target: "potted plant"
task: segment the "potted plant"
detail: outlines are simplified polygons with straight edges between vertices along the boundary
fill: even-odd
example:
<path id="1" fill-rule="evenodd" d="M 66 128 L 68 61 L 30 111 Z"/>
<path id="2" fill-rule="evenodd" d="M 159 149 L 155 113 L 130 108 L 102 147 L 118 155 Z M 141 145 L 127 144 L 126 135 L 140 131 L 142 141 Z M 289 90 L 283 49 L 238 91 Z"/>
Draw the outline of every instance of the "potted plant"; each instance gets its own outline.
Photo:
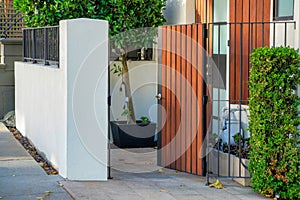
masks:
<path id="1" fill-rule="evenodd" d="M 114 142 L 117 146 L 124 147 L 137 147 L 154 146 L 155 124 L 150 122 L 149 118 L 142 117 L 142 122 L 136 120 L 135 111 L 133 103 L 128 64 L 128 54 L 140 48 L 143 53 L 146 48 L 151 48 L 155 42 L 158 32 L 156 28 L 166 22 L 162 12 L 166 4 L 166 0 L 150 0 L 146 1 L 142 0 L 138 1 L 110 0 L 108 1 L 95 1 L 99 4 L 95 9 L 99 16 L 96 18 L 102 18 L 108 21 L 110 25 L 110 34 L 111 56 L 120 61 L 120 64 L 113 64 L 112 69 L 113 73 L 122 78 L 122 88 L 124 89 L 125 99 L 124 112 L 123 112 L 127 119 L 126 121 L 115 121 L 111 122 L 111 125 Z M 149 120 L 146 124 L 145 121 Z"/>
<path id="2" fill-rule="evenodd" d="M 147 147 L 151 147 L 155 146 L 154 138 L 155 136 L 156 125 L 155 123 L 151 123 L 148 117 L 143 116 L 140 120 L 138 120 L 134 123 L 128 124 L 127 121 L 112 121 L 111 124 L 113 138 L 114 144 L 121 148 L 126 148 Z"/>
<path id="3" fill-rule="evenodd" d="M 245 138 L 238 132 L 232 136 L 234 142 L 229 145 L 227 142 L 223 142 L 218 136 L 217 134 L 213 134 L 211 138 L 211 143 L 216 143 L 213 147 L 210 152 L 209 159 L 209 173 L 217 174 L 221 176 L 250 177 L 250 174 L 248 168 L 250 148 L 250 144 L 249 142 L 250 138 Z M 251 182 L 249 178 L 234 178 L 233 180 L 244 186 L 250 186 Z M 219 161 L 219 169 L 214 166 L 218 166 Z M 229 169 L 230 166 L 230 171 Z"/>

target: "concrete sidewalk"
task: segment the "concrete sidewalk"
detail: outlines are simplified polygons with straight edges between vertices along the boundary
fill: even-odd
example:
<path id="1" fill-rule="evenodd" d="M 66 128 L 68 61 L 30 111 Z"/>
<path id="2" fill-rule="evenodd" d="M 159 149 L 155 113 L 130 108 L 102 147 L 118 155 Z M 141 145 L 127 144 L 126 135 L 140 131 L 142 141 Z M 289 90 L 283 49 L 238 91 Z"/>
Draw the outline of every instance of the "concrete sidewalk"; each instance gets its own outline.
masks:
<path id="1" fill-rule="evenodd" d="M 112 172 L 114 178 L 106 182 L 80 182 L 66 181 L 64 184 L 67 189 L 75 199 L 86 200 L 154 200 L 158 199 L 163 200 L 252 200 L 267 199 L 252 191 L 252 188 L 239 186 L 238 184 L 228 179 L 220 179 L 225 187 L 224 189 L 216 189 L 205 186 L 205 177 L 201 177 L 185 173 L 178 173 L 173 170 L 163 169 L 163 173 L 151 172 L 153 173 L 127 173 L 116 171 Z"/>
<path id="2" fill-rule="evenodd" d="M 12 135 L 2 123 L 0 123 L 0 199 L 15 200 L 34 200 L 42 197 L 46 200 L 68 200 L 73 198 L 80 200 L 152 200 L 160 199 L 163 200 L 210 200 L 241 199 L 246 200 L 267 199 L 254 192 L 248 187 L 243 187 L 228 179 L 222 179 L 225 188 L 220 190 L 205 186 L 205 177 L 202 177 L 157 167 L 156 162 L 156 150 L 151 148 L 137 149 L 113 149 L 111 154 L 113 168 L 112 173 L 113 179 L 106 182 L 86 182 L 66 181 L 58 175 L 47 175 L 44 171 L 26 151 Z M 50 195 L 46 195 L 45 191 L 51 191 Z M 64 187 L 59 186 L 59 182 L 63 183 Z"/>
<path id="3" fill-rule="evenodd" d="M 252 191 L 252 188 L 248 187 L 243 187 L 234 182 L 230 179 L 220 179 L 225 187 L 224 189 L 216 189 L 205 186 L 206 178 L 176 171 L 157 167 L 156 160 L 156 151 L 152 148 L 143 148 L 141 149 L 112 149 L 111 153 L 112 167 L 112 175 L 113 179 L 106 182 L 80 182 L 68 181 L 64 182 L 65 187 L 75 199 L 86 200 L 108 200 L 154 200 L 158 199 L 165 200 L 223 200 L 227 199 L 233 200 L 237 199 L 248 200 L 267 199 L 257 193 Z M 211 182 L 216 180 L 210 179 Z"/>
<path id="4" fill-rule="evenodd" d="M 34 200 L 38 199 L 42 197 L 46 200 L 72 200 L 71 196 L 58 184 L 64 180 L 59 175 L 47 175 L 45 172 L 37 163 L 26 151 L 21 145 L 13 136 L 5 126 L 0 122 L 0 195 L 0 199 L 9 200 Z M 51 191 L 49 195 L 47 191 Z"/>

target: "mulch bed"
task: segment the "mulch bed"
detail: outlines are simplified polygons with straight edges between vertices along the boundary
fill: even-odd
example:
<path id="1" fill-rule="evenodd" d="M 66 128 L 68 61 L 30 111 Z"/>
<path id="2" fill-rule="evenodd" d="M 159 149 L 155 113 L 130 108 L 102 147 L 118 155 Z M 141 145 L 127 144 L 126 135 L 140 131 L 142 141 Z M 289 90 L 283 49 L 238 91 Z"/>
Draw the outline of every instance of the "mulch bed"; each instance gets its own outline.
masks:
<path id="1" fill-rule="evenodd" d="M 35 147 L 29 142 L 28 138 L 23 136 L 17 129 L 13 128 L 9 128 L 9 129 L 14 136 L 26 150 L 36 161 L 44 170 L 48 175 L 54 175 L 58 174 L 58 171 L 54 168 L 53 168 L 49 162 L 40 155 Z"/>

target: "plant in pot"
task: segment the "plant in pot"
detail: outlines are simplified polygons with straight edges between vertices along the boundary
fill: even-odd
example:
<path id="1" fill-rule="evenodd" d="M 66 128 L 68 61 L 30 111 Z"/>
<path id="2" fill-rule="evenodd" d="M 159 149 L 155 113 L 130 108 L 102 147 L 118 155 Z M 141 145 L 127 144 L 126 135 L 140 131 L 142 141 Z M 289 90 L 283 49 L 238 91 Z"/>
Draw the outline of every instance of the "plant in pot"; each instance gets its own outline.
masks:
<path id="1" fill-rule="evenodd" d="M 101 1 L 99 0 L 95 9 L 99 16 L 98 18 L 102 18 L 108 21 L 110 25 L 110 35 L 111 55 L 115 60 L 119 60 L 119 64 L 113 64 L 111 71 L 122 78 L 121 88 L 124 89 L 125 101 L 123 109 L 127 119 L 126 121 L 115 121 L 111 122 L 112 131 L 114 142 L 118 147 L 135 147 L 154 146 L 155 123 L 145 123 L 146 118 L 142 118 L 142 124 L 136 119 L 131 88 L 128 61 L 128 54 L 132 51 L 139 49 L 152 48 L 153 45 L 157 37 L 157 27 L 161 25 L 166 21 L 162 13 L 163 9 L 165 8 L 166 0 L 115 0 Z M 154 130 L 150 135 L 148 129 Z M 127 137 L 123 137 L 124 134 Z M 152 141 L 150 145 L 150 140 Z"/>
<path id="2" fill-rule="evenodd" d="M 155 145 L 154 139 L 155 137 L 156 124 L 151 122 L 148 117 L 144 116 L 143 116 L 138 120 L 136 120 L 136 123 L 127 123 L 127 121 L 112 121 L 111 124 L 113 139 L 114 144 L 122 148 L 126 148 L 147 147 L 154 147 Z M 126 113 L 129 111 L 125 110 L 126 111 L 122 113 Z"/>
<path id="3" fill-rule="evenodd" d="M 240 178 L 234 178 L 234 180 L 244 186 L 248 186 L 252 184 L 249 178 L 250 174 L 248 168 L 250 149 L 251 149 L 250 142 L 250 138 L 243 137 L 241 133 L 238 132 L 232 135 L 232 140 L 224 141 L 220 138 L 220 136 L 216 134 L 212 134 L 210 138 L 210 144 L 214 144 L 209 157 L 209 171 L 214 174 L 218 174 L 221 176 L 227 176 L 242 177 Z M 215 166 L 219 166 L 218 168 Z"/>

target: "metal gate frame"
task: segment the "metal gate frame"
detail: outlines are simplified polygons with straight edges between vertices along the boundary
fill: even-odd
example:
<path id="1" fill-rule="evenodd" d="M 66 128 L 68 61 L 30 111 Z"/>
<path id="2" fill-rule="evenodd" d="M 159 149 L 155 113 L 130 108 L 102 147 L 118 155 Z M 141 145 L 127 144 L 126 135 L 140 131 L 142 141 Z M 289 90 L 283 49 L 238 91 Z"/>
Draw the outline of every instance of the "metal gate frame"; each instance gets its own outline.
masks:
<path id="1" fill-rule="evenodd" d="M 251 175 L 243 174 L 241 170 L 249 168 L 240 154 L 245 143 L 241 134 L 238 134 L 238 144 L 234 145 L 230 142 L 231 128 L 234 123 L 232 118 L 235 114 L 231 114 L 233 107 L 238 113 L 238 129 L 240 133 L 243 129 L 242 120 L 242 112 L 246 111 L 244 106 L 248 104 L 249 92 L 247 82 L 249 75 L 250 64 L 249 63 L 249 57 L 252 49 L 264 46 L 285 46 L 289 45 L 288 38 L 288 30 L 296 28 L 296 22 L 292 21 L 279 22 L 230 22 L 208 23 L 206 28 L 207 36 L 207 45 L 206 45 L 208 57 L 206 65 L 207 67 L 207 91 L 206 96 L 208 96 L 207 108 L 206 118 L 207 130 L 204 130 L 207 136 L 206 168 L 207 186 L 211 177 L 238 178 L 251 178 Z M 227 51 L 226 56 L 229 61 L 226 60 L 225 64 L 227 80 L 225 84 L 226 98 L 221 98 L 221 90 L 220 73 L 216 81 L 214 78 L 215 70 L 219 71 L 222 66 L 221 59 L 221 27 L 227 26 L 228 41 L 226 41 Z M 221 150 L 220 140 L 222 131 L 221 122 L 221 104 L 228 106 L 227 141 L 227 157 L 225 170 L 221 167 L 224 167 L 224 159 L 220 158 L 225 154 Z M 232 147 L 237 148 L 238 156 L 238 173 L 233 173 L 233 159 L 230 153 Z M 283 38 L 282 42 L 277 40 L 278 28 L 284 33 L 279 37 Z M 214 121 L 217 121 L 217 129 L 216 138 L 213 137 L 214 129 Z M 211 165 L 212 153 L 217 160 Z M 217 42 L 217 54 L 214 48 L 214 42 Z M 213 116 L 216 111 L 218 116 Z M 217 98 L 214 97 L 217 92 Z M 213 107 L 217 106 L 217 110 Z M 214 171 L 213 167 L 217 168 Z M 213 56 L 215 61 L 213 63 Z M 234 107 L 232 104 L 236 104 Z"/>

